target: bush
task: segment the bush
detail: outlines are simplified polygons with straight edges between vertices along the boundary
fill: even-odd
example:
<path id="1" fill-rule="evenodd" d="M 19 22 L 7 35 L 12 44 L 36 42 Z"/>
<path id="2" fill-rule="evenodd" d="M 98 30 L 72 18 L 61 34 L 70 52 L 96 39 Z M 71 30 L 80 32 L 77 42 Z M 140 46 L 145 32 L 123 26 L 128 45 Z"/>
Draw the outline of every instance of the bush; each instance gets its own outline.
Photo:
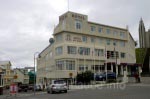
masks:
<path id="1" fill-rule="evenodd" d="M 94 78 L 94 74 L 90 71 L 86 71 L 84 72 L 83 72 L 79 74 L 77 74 L 77 82 L 80 83 L 86 84 L 90 84 L 90 83 L 93 79 Z"/>

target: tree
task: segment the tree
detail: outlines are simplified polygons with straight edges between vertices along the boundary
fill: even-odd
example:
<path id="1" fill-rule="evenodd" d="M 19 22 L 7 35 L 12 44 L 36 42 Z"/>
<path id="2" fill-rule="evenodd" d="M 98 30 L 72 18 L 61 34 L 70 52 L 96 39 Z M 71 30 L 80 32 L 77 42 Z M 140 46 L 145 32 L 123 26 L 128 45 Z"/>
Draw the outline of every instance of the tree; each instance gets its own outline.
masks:
<path id="1" fill-rule="evenodd" d="M 84 72 L 83 72 L 79 74 L 77 74 L 77 82 L 81 82 L 85 84 L 89 84 L 91 81 L 92 79 L 93 81 L 94 74 L 90 71 L 86 71 Z"/>
<path id="2" fill-rule="evenodd" d="M 136 48 L 135 52 L 136 54 L 136 63 L 138 63 L 143 64 L 146 53 L 146 48 Z"/>

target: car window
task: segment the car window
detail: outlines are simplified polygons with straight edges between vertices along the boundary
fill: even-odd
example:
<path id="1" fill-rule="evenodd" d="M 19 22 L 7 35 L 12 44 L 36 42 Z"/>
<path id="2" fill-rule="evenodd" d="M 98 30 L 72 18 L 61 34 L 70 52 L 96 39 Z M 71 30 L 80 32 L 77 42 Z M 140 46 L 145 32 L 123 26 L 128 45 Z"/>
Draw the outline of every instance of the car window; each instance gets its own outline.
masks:
<path id="1" fill-rule="evenodd" d="M 58 80 L 54 81 L 54 84 L 64 84 L 66 82 L 63 80 Z"/>

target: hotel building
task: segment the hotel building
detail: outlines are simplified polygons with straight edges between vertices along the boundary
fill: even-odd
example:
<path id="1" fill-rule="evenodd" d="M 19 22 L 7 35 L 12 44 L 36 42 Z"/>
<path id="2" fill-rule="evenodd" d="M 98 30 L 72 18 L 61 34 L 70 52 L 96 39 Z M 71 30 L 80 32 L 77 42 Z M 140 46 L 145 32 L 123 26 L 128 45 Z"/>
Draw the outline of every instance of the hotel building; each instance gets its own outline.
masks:
<path id="1" fill-rule="evenodd" d="M 112 26 L 102 24 L 88 21 L 88 16 L 86 15 L 81 14 L 68 11 L 64 14 L 60 16 L 59 17 L 59 21 L 58 25 L 54 28 L 53 38 L 50 39 L 50 44 L 38 55 L 41 56 L 37 58 L 37 83 L 45 83 L 52 79 L 63 78 L 67 79 L 68 78 L 75 78 L 77 74 L 78 73 L 83 72 L 89 70 L 95 73 L 99 73 L 107 71 L 116 72 L 117 75 L 123 75 L 123 71 L 126 70 L 129 76 L 132 73 L 130 72 L 135 70 L 134 65 L 136 61 L 135 54 L 135 42 L 127 28 L 123 28 Z"/>

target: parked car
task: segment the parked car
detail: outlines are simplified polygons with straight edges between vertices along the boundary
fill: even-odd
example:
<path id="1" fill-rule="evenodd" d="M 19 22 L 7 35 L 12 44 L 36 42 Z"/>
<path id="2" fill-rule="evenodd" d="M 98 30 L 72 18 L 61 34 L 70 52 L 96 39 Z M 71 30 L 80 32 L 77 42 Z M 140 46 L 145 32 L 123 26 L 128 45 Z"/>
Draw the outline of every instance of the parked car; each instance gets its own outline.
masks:
<path id="1" fill-rule="evenodd" d="M 95 75 L 95 80 L 98 81 L 106 81 L 106 79 L 109 80 L 116 80 L 116 73 L 112 72 L 108 72 L 106 73 L 105 71 L 104 73 Z"/>
<path id="2" fill-rule="evenodd" d="M 42 89 L 41 85 L 35 85 L 35 91 L 42 91 Z M 34 87 L 33 90 L 34 92 Z"/>
<path id="3" fill-rule="evenodd" d="M 20 84 L 18 87 L 18 92 L 23 92 L 21 91 L 27 92 L 28 90 L 28 84 Z"/>
<path id="4" fill-rule="evenodd" d="M 63 92 L 67 93 L 68 87 L 67 86 L 67 82 L 66 84 L 65 80 L 52 80 L 51 84 L 47 87 L 47 93 L 51 93 L 52 94 L 56 92 Z"/>
<path id="5" fill-rule="evenodd" d="M 28 90 L 34 90 L 34 85 L 29 84 L 31 85 L 28 86 Z"/>

